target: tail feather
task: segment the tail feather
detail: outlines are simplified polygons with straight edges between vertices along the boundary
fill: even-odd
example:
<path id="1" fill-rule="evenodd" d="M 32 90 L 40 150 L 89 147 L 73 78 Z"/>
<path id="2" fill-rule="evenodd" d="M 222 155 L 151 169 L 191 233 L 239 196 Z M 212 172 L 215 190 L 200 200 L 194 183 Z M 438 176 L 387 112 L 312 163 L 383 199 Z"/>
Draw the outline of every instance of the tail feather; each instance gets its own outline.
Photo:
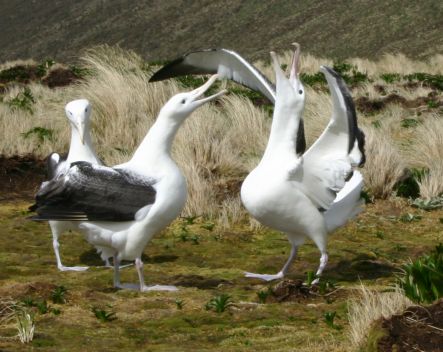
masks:
<path id="1" fill-rule="evenodd" d="M 345 224 L 349 220 L 359 214 L 362 210 L 362 206 L 365 201 L 360 197 L 363 186 L 363 178 L 360 172 L 354 171 L 353 175 L 349 181 L 348 180 L 342 190 L 338 193 L 336 198 L 329 209 L 324 214 L 325 219 L 328 232 L 331 232 Z"/>

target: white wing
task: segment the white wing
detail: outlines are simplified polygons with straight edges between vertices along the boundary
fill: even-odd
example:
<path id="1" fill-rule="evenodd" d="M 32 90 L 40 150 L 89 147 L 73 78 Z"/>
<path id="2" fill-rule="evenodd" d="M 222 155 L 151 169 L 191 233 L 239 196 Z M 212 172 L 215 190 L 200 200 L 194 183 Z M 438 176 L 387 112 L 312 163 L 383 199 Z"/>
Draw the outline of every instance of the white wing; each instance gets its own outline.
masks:
<path id="1" fill-rule="evenodd" d="M 188 53 L 166 65 L 158 71 L 150 78 L 150 82 L 160 81 L 170 78 L 184 75 L 201 74 L 213 74 L 217 73 L 222 77 L 232 80 L 249 88 L 259 92 L 265 96 L 273 103 L 275 102 L 275 87 L 261 72 L 237 53 L 233 51 L 225 49 L 209 49 Z"/>
<path id="2" fill-rule="evenodd" d="M 322 134 L 303 156 L 303 166 L 294 178 L 300 182 L 304 193 L 320 208 L 329 209 L 337 194 L 345 185 L 346 181 L 352 176 L 352 167 L 361 166 L 365 163 L 364 146 L 364 134 L 358 127 L 354 103 L 344 81 L 335 71 L 330 68 L 321 66 L 321 71 L 325 74 L 329 87 L 333 104 L 333 109 L 330 121 Z"/>

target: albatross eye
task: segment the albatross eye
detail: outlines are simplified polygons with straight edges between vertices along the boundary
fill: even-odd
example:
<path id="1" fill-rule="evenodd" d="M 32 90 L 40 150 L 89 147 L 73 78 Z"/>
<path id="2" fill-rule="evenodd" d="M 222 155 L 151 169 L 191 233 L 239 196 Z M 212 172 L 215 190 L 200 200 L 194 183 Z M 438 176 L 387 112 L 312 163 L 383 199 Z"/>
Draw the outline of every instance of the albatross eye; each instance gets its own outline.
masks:
<path id="1" fill-rule="evenodd" d="M 181 104 L 185 104 L 186 100 L 187 99 L 183 99 L 181 102 Z"/>
<path id="2" fill-rule="evenodd" d="M 302 90 L 299 90 L 299 93 L 300 95 L 304 93 L 303 92 Z"/>

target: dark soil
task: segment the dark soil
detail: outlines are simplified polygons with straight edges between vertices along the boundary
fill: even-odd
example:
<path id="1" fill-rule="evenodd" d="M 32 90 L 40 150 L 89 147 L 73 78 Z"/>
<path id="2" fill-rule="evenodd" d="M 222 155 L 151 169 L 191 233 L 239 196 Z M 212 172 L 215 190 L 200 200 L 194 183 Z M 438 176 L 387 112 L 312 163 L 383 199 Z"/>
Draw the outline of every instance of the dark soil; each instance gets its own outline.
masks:
<path id="1" fill-rule="evenodd" d="M 31 155 L 22 156 L 6 157 L 0 155 L 0 201 L 21 199 L 32 200 L 41 183 L 46 179 L 46 162 Z"/>
<path id="2" fill-rule="evenodd" d="M 311 288 L 303 283 L 303 280 L 288 280 L 286 279 L 273 286 L 271 291 L 272 293 L 271 298 L 278 302 L 289 301 L 299 301 L 304 300 L 312 296 Z"/>
<path id="3" fill-rule="evenodd" d="M 417 306 L 408 308 L 402 315 L 396 315 L 387 320 L 383 320 L 382 324 L 382 328 L 388 332 L 388 335 L 381 338 L 378 342 L 378 351 L 383 352 L 393 351 L 402 352 L 417 351 L 436 352 L 443 351 L 443 299 L 428 307 Z"/>
<path id="4" fill-rule="evenodd" d="M 60 68 L 56 68 L 48 73 L 48 75 L 42 79 L 42 83 L 47 85 L 49 88 L 53 88 L 58 87 L 67 86 L 79 80 L 79 77 L 74 74 L 71 69 Z"/>
<path id="5" fill-rule="evenodd" d="M 411 100 L 407 100 L 406 98 L 394 93 L 388 95 L 379 99 L 372 100 L 367 97 L 359 97 L 355 99 L 355 103 L 357 110 L 363 113 L 367 114 L 371 114 L 376 113 L 382 110 L 389 104 L 398 104 L 406 108 L 428 107 L 428 104 L 432 104 L 436 107 L 443 105 L 443 102 L 434 99 L 437 95 L 437 93 L 431 92 L 428 97 L 419 97 L 415 99 Z M 378 90 L 382 89 L 378 85 Z"/>

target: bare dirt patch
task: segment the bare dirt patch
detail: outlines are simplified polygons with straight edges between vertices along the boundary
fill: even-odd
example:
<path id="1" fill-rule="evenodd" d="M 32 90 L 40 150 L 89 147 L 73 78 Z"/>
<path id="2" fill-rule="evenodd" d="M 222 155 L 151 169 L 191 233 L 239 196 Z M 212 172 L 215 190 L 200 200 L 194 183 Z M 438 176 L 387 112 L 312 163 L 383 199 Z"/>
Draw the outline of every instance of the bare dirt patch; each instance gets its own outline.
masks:
<path id="1" fill-rule="evenodd" d="M 421 351 L 434 352 L 443 351 L 443 299 L 428 307 L 417 306 L 408 308 L 402 315 L 396 315 L 387 320 L 383 320 L 382 324 L 382 328 L 388 331 L 388 335 L 381 338 L 378 343 L 378 351 L 382 352 L 395 351 L 399 352 L 414 351 Z"/>
<path id="2" fill-rule="evenodd" d="M 8 157 L 0 156 L 0 201 L 23 199 L 30 200 L 32 199 L 40 184 L 42 182 L 46 179 L 46 162 L 31 155 L 26 155 L 24 156 L 18 156 Z"/>

